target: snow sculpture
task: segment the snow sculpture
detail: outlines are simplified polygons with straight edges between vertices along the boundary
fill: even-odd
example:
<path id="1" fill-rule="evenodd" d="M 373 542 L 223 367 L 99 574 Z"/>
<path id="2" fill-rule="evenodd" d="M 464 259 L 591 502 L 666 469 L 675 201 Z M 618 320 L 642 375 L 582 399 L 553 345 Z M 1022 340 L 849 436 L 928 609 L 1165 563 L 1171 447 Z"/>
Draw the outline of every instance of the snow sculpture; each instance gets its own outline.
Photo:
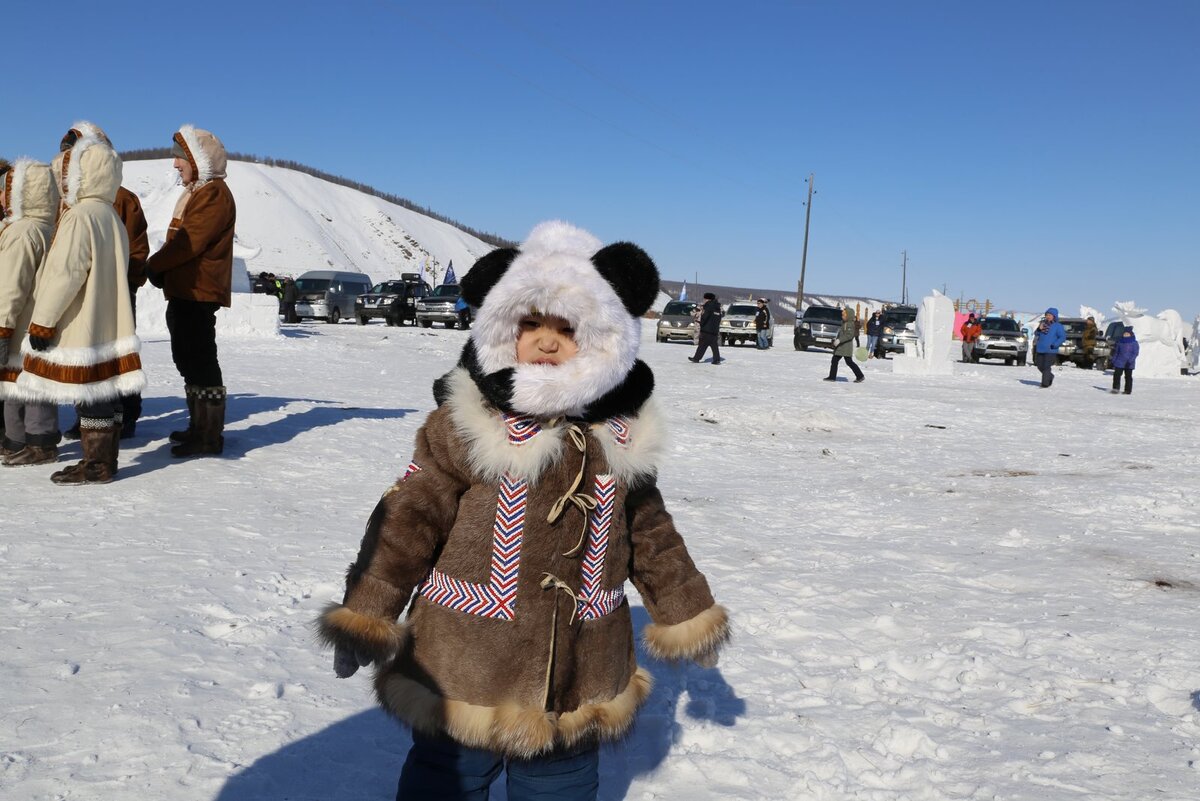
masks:
<path id="1" fill-rule="evenodd" d="M 1100 335 L 1103 335 L 1106 325 L 1106 316 L 1098 310 L 1085 305 L 1080 305 L 1080 317 L 1085 319 L 1090 316 L 1094 318 Z"/>
<path id="2" fill-rule="evenodd" d="M 1139 342 L 1140 350 L 1135 369 L 1136 377 L 1178 377 L 1187 364 L 1183 346 L 1183 325 L 1181 316 L 1174 310 L 1167 310 L 1154 317 L 1146 315 L 1146 310 L 1137 307 L 1133 301 L 1116 302 L 1112 308 L 1126 326 L 1132 327 Z"/>
<path id="3" fill-rule="evenodd" d="M 1193 324 L 1192 335 L 1189 341 L 1190 364 L 1192 372 L 1200 372 L 1200 314 L 1195 319 Z"/>
<path id="4" fill-rule="evenodd" d="M 897 374 L 920 375 L 951 375 L 956 357 L 955 351 L 956 345 L 953 336 L 955 313 L 952 302 L 937 290 L 933 290 L 931 295 L 924 298 L 919 306 L 915 324 L 917 339 L 913 353 L 907 353 L 893 358 L 893 372 Z"/>

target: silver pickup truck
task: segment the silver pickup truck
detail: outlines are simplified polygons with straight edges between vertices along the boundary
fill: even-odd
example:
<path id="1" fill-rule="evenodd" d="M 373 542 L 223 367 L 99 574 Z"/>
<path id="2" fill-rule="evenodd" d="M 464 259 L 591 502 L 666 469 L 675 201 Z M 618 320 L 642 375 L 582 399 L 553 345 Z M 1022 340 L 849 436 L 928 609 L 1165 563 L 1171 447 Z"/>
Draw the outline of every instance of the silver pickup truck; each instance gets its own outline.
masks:
<path id="1" fill-rule="evenodd" d="M 1018 364 L 1023 366 L 1027 363 L 1028 353 L 1028 339 L 1018 322 L 1014 319 L 1006 317 L 986 317 L 980 321 L 981 334 L 974 344 L 971 353 L 971 361 L 976 363 L 983 359 L 1003 359 L 1006 365 Z"/>

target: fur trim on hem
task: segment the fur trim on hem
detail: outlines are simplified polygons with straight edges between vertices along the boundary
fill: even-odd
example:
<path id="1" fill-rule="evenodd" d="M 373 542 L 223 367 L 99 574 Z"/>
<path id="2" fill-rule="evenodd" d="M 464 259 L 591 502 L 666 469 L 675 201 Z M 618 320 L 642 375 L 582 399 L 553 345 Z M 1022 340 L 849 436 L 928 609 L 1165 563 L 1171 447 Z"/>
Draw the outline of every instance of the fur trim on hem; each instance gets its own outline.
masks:
<path id="1" fill-rule="evenodd" d="M 693 659 L 723 646 L 731 636 L 727 612 L 721 605 L 714 605 L 692 618 L 674 625 L 649 624 L 644 630 L 643 638 L 648 654 L 661 660 Z"/>
<path id="2" fill-rule="evenodd" d="M 404 625 L 363 614 L 337 603 L 330 603 L 317 620 L 317 632 L 321 641 L 330 646 L 343 646 L 368 653 L 377 660 L 389 660 L 399 651 L 408 633 Z"/>
<path id="3" fill-rule="evenodd" d="M 103 402 L 126 396 L 138 394 L 148 385 L 145 375 L 141 368 L 100 381 L 83 384 L 67 384 L 47 379 L 24 370 L 20 373 L 9 397 L 30 402 L 45 402 L 59 404 L 71 404 Z"/>
<path id="4" fill-rule="evenodd" d="M 443 734 L 464 745 L 489 750 L 510 757 L 528 759 L 547 752 L 557 746 L 567 747 L 593 735 L 604 741 L 619 739 L 628 731 L 636 716 L 637 711 L 649 695 L 653 684 L 651 676 L 639 667 L 625 688 L 609 701 L 583 704 L 577 709 L 558 715 L 535 707 L 512 704 L 497 706 L 482 706 L 445 698 L 406 676 L 382 671 L 377 674 L 375 685 L 378 699 L 385 709 L 411 728 L 432 735 Z"/>

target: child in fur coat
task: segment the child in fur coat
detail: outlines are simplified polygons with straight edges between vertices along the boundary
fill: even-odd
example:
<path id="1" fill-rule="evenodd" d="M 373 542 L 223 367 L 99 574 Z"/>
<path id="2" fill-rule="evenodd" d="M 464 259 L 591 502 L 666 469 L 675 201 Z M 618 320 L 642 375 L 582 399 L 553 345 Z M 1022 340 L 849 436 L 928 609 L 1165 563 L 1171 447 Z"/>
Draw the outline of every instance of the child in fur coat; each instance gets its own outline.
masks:
<path id="1" fill-rule="evenodd" d="M 372 513 L 359 554 L 349 571 L 344 601 L 326 608 L 319 623 L 323 639 L 335 647 L 335 671 L 344 678 L 372 660 L 376 665 L 375 690 L 382 705 L 413 730 L 413 745 L 401 774 L 398 799 L 486 798 L 488 785 L 507 767 L 509 798 L 587 799 L 597 797 L 599 743 L 623 736 L 652 688 L 650 675 L 637 664 L 625 581 L 633 581 L 653 622 L 643 632 L 647 651 L 658 658 L 713 665 L 729 634 L 727 617 L 689 556 L 656 485 L 656 459 L 664 438 L 652 395 L 654 375 L 637 357 L 641 317 L 659 294 L 658 272 L 646 253 L 628 242 L 603 247 L 591 234 L 559 221 L 538 225 L 519 249 L 499 249 L 480 259 L 462 282 L 463 297 L 479 311 L 459 364 L 433 388 L 438 405 L 417 434 L 414 459 Z"/>

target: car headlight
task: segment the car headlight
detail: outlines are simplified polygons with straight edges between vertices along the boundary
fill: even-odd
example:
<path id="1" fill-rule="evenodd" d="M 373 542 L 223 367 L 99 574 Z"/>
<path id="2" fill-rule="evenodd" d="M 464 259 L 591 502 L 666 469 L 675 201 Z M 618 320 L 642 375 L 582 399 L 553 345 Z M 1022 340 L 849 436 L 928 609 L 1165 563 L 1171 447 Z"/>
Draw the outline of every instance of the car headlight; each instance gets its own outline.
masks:
<path id="1" fill-rule="evenodd" d="M 981 334 L 978 338 L 980 342 L 987 342 L 991 341 L 991 335 Z"/>
<path id="2" fill-rule="evenodd" d="M 1019 337 L 1015 340 L 1020 344 L 1026 344 L 1027 342 L 1027 337 L 1023 335 Z"/>
<path id="3" fill-rule="evenodd" d="M 883 329 L 883 333 L 889 335 L 895 334 L 893 328 L 889 327 L 884 327 Z"/>

